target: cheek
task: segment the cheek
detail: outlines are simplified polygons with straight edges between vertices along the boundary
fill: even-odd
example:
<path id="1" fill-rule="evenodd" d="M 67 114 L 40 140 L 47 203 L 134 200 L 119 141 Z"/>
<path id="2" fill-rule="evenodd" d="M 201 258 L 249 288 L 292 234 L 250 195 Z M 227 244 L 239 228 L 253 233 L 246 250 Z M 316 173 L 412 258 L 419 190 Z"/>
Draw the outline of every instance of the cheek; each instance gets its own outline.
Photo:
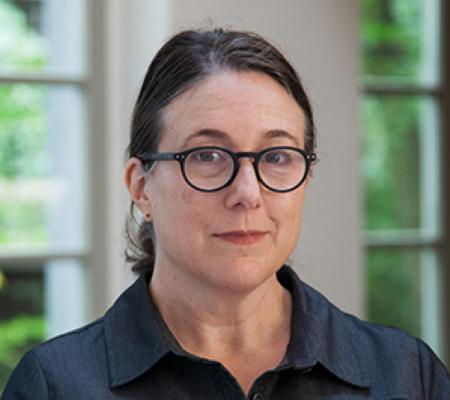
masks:
<path id="1" fill-rule="evenodd" d="M 282 233 L 283 239 L 289 241 L 297 241 L 300 229 L 303 205 L 303 191 L 298 193 L 293 193 L 292 197 L 280 199 L 275 206 L 275 210 L 277 217 L 275 217 L 279 225 L 278 227 Z"/>
<path id="2" fill-rule="evenodd" d="M 185 241 L 189 241 L 194 233 L 208 226 L 208 213 L 204 211 L 210 209 L 205 203 L 204 194 L 201 199 L 202 194 L 189 187 L 182 182 L 175 185 L 160 185 L 155 188 L 152 204 L 154 222 L 156 231 L 163 232 L 170 237 L 176 237 L 183 236 Z"/>
<path id="3" fill-rule="evenodd" d="M 202 196 L 202 193 L 198 192 L 191 188 L 187 188 L 179 194 L 180 208 L 180 217 L 185 221 L 191 226 L 196 226 L 205 224 L 207 219 L 207 213 L 204 212 L 210 208 L 205 204 L 205 198 L 199 198 L 199 195 Z"/>

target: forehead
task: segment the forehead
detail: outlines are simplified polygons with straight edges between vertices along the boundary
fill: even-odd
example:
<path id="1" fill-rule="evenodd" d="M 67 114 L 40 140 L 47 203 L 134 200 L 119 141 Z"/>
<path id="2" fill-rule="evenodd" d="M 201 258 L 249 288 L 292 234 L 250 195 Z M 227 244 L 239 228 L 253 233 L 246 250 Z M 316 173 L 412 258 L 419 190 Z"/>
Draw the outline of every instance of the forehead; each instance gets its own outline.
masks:
<path id="1" fill-rule="evenodd" d="M 201 81 L 174 99 L 163 111 L 163 135 L 160 148 L 166 150 L 173 150 L 188 146 L 190 141 L 196 142 L 208 139 L 202 137 L 201 132 L 220 132 L 216 135 L 209 135 L 208 140 L 220 140 L 225 141 L 236 147 L 252 147 L 263 145 L 266 138 L 283 137 L 279 133 L 284 132 L 293 138 L 298 146 L 302 146 L 304 141 L 305 122 L 303 112 L 297 103 L 287 91 L 271 77 L 265 74 L 257 72 L 247 72 L 221 71 Z M 278 135 L 267 135 L 271 132 L 278 132 Z"/>

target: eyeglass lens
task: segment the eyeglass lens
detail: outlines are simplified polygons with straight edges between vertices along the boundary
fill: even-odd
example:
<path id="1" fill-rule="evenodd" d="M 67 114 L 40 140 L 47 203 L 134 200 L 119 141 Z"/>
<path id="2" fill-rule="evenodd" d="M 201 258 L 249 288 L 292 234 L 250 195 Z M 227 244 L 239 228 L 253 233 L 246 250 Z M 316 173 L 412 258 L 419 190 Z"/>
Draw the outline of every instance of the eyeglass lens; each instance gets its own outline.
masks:
<path id="1" fill-rule="evenodd" d="M 234 161 L 231 155 L 225 151 L 218 149 L 211 149 L 203 148 L 191 152 L 186 158 L 184 162 L 184 171 L 186 179 L 194 186 L 200 189 L 207 190 L 213 190 L 222 187 L 228 183 L 234 172 Z M 296 150 L 287 148 L 279 148 L 264 152 L 259 159 L 256 166 L 260 177 L 264 184 L 270 188 L 277 190 L 288 190 L 296 186 L 304 179 L 307 165 L 304 155 Z"/>

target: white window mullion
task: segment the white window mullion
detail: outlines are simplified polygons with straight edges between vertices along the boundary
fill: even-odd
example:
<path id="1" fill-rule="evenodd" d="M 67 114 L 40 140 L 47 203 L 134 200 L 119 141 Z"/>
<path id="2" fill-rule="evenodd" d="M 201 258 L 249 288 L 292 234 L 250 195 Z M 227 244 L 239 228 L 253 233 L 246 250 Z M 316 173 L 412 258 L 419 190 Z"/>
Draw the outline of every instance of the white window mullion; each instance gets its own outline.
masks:
<path id="1" fill-rule="evenodd" d="M 54 260 L 47 262 L 44 270 L 45 284 L 45 312 L 47 320 L 47 337 L 52 337 L 68 331 L 80 326 L 86 322 L 86 300 L 85 289 L 86 287 L 84 266 L 77 259 L 64 259 L 62 260 Z"/>
<path id="2" fill-rule="evenodd" d="M 422 337 L 433 349 L 440 357 L 444 356 L 443 351 L 442 338 L 443 328 L 442 287 L 441 289 L 442 276 L 439 257 L 436 252 L 430 249 L 427 249 L 421 252 L 420 275 L 420 289 L 421 287 L 420 300 L 421 329 Z"/>

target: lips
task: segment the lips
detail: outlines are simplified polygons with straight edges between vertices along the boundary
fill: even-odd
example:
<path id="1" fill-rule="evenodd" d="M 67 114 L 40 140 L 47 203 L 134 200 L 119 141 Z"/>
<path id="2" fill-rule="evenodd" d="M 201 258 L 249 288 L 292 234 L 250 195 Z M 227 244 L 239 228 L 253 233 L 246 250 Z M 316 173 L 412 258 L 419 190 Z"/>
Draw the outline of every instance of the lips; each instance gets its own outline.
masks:
<path id="1" fill-rule="evenodd" d="M 239 231 L 229 231 L 213 235 L 222 240 L 238 245 L 251 245 L 256 243 L 262 240 L 268 232 L 264 231 L 257 231 L 253 230 L 243 231 L 237 230 Z"/>

